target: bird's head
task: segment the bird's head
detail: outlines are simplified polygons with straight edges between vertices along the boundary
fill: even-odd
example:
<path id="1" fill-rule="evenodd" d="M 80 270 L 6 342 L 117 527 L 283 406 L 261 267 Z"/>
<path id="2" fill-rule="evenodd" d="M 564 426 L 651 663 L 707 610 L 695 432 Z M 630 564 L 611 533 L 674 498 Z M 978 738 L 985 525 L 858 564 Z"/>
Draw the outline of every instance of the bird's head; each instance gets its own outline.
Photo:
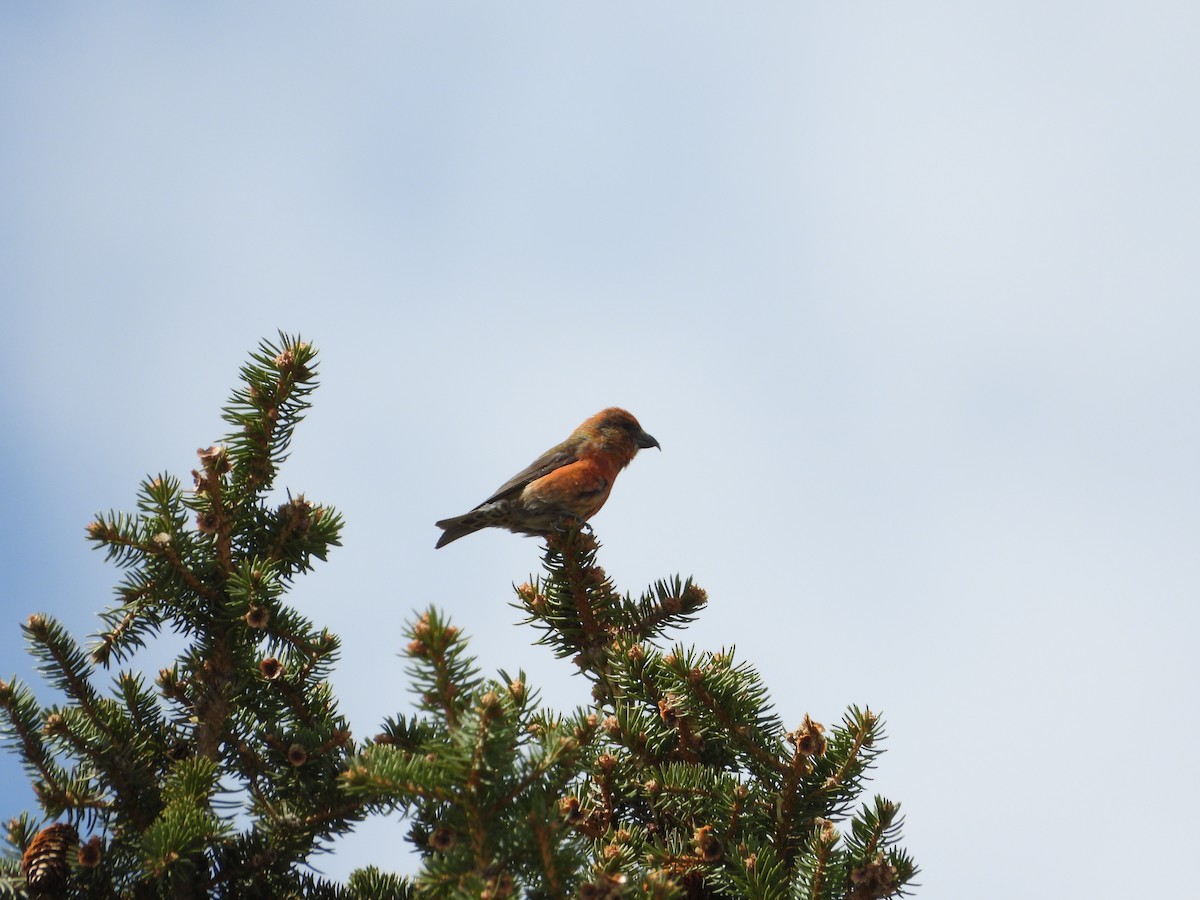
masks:
<path id="1" fill-rule="evenodd" d="M 590 433 L 601 445 L 615 449 L 624 449 L 631 460 L 638 450 L 653 447 L 661 449 L 659 442 L 642 428 L 635 417 L 624 409 L 614 407 L 603 410 L 584 423 L 581 429 Z"/>

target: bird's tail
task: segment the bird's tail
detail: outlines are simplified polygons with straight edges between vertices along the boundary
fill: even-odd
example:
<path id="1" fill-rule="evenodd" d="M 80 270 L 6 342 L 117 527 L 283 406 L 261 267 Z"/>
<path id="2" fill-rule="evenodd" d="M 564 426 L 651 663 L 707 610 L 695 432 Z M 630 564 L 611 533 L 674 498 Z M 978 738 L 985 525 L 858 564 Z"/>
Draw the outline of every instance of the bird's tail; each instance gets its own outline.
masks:
<path id="1" fill-rule="evenodd" d="M 460 538 L 484 528 L 489 524 L 487 520 L 473 511 L 473 512 L 439 521 L 434 524 L 444 530 L 434 548 L 440 548 Z"/>

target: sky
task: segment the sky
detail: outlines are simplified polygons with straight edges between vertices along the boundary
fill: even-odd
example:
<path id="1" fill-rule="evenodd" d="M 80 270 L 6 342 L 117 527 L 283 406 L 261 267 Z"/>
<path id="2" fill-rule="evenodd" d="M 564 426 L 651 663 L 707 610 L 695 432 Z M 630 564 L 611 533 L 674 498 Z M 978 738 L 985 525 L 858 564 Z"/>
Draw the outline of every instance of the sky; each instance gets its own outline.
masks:
<path id="1" fill-rule="evenodd" d="M 464 628 L 484 671 L 525 669 L 551 707 L 585 703 L 588 686 L 520 627 L 510 588 L 539 570 L 538 542 L 490 531 L 434 552 L 434 520 L 465 511 L 599 408 L 624 405 L 663 446 L 634 460 L 594 523 L 605 568 L 625 591 L 680 572 L 708 589 L 711 607 L 682 637 L 702 650 L 730 646 L 760 669 L 783 721 L 836 722 L 851 702 L 883 711 L 889 736 L 870 788 L 902 803 L 924 898 L 1121 897 L 1177 894 L 1194 846 L 1198 593 L 1200 252 L 1200 7 L 1188 2 L 914 2 L 408 4 L 3 4 L 0 13 L 0 294 L 6 351 L 0 356 L 1 674 L 37 681 L 18 627 L 32 611 L 49 611 L 85 640 L 121 577 L 83 538 L 97 511 L 133 509 L 138 482 L 161 471 L 187 479 L 196 453 L 226 432 L 219 412 L 249 351 L 280 328 L 318 346 L 322 382 L 281 481 L 346 515 L 344 544 L 290 595 L 304 614 L 342 636 L 345 652 L 332 680 L 358 737 L 407 709 L 401 629 L 414 611 L 434 602 Z M 405 827 L 383 818 L 368 823 L 317 864 L 331 876 L 396 858 Z M 16 755 L 0 755 L 0 816 L 33 806 Z M 153 674 L 170 653 L 155 646 L 140 661 Z"/>

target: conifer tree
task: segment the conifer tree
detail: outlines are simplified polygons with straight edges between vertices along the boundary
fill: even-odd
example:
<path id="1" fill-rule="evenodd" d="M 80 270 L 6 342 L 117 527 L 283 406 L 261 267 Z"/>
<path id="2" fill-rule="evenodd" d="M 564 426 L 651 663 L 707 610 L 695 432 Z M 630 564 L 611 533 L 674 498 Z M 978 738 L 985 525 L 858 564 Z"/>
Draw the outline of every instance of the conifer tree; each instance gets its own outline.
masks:
<path id="1" fill-rule="evenodd" d="M 45 707 L 17 680 L 0 681 L 0 724 L 32 780 L 41 814 L 24 813 L 8 822 L 9 851 L 0 861 L 0 897 L 91 898 L 568 898 L 879 898 L 905 893 L 917 870 L 899 842 L 899 806 L 881 797 L 862 802 L 865 778 L 879 752 L 884 728 L 877 713 L 855 707 L 828 729 L 806 717 L 791 731 L 775 716 L 761 678 L 731 650 L 701 651 L 666 639 L 703 611 L 707 595 L 689 579 L 662 580 L 637 598 L 619 593 L 597 561 L 599 543 L 588 528 L 568 525 L 545 541 L 544 572 L 516 589 L 516 604 L 539 643 L 574 664 L 591 693 L 570 713 L 545 709 L 523 672 L 486 677 L 468 654 L 466 637 L 436 607 L 410 621 L 406 650 L 417 712 L 390 718 L 374 738 L 356 743 L 326 681 L 340 646 L 336 636 L 299 616 L 284 600 L 289 585 L 340 542 L 341 515 L 298 494 L 270 503 L 278 472 L 317 382 L 312 346 L 283 334 L 254 353 L 224 414 L 232 430 L 222 443 L 201 450 L 191 490 L 165 473 L 142 484 L 137 513 L 100 515 L 87 534 L 126 573 L 96 641 L 86 651 L 48 614 L 34 614 L 23 627 L 32 652 L 61 701 Z M 314 874 L 313 856 L 367 815 L 403 810 L 416 874 L 398 874 L 381 865 L 358 870 L 342 885 Z M 185 648 L 151 683 L 132 667 L 118 669 L 108 690 L 98 686 L 104 671 L 126 664 L 166 627 L 184 635 Z"/>

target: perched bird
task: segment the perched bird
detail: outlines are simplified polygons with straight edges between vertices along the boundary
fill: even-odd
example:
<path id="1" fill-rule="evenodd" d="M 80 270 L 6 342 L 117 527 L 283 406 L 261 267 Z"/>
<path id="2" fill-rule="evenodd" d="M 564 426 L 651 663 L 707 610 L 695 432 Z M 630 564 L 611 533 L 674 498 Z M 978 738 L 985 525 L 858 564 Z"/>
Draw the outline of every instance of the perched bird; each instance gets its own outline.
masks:
<path id="1" fill-rule="evenodd" d="M 661 448 L 657 440 L 643 430 L 635 418 L 622 408 L 608 408 L 587 419 L 566 440 L 549 450 L 499 488 L 485 501 L 466 514 L 436 522 L 443 532 L 436 544 L 437 548 L 486 527 L 498 527 L 526 535 L 545 535 L 564 525 L 586 521 L 604 505 L 619 472 L 630 463 L 639 450 L 651 447 Z"/>

